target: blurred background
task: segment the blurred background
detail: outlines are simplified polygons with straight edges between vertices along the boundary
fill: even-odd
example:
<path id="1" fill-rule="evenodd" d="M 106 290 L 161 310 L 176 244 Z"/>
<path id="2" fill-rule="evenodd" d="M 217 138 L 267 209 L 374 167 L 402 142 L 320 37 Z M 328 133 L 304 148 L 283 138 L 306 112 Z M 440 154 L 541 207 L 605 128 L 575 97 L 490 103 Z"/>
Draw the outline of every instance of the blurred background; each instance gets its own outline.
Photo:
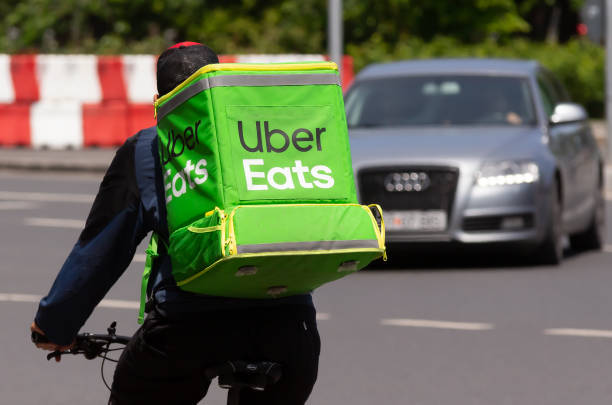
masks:
<path id="1" fill-rule="evenodd" d="M 592 116 L 602 117 L 604 97 L 603 0 L 485 0 L 479 1 L 343 0 L 344 51 L 354 59 L 354 67 L 357 72 L 371 62 L 416 58 L 473 56 L 525 58 L 537 59 L 559 76 L 577 101 L 587 106 Z M 107 0 L 5 0 L 0 3 L 0 52 L 14 54 L 22 53 L 65 54 L 71 53 L 112 55 L 127 54 L 158 54 L 171 44 L 188 38 L 201 40 L 221 54 L 325 54 L 328 50 L 327 34 L 328 10 L 327 0 L 284 1 L 280 0 L 175 1 Z"/>
<path id="2" fill-rule="evenodd" d="M 612 374 L 612 244 L 612 227 L 602 219 L 612 214 L 612 186 L 607 165 L 606 82 L 606 7 L 607 0 L 223 0 L 0 0 L 0 319 L 5 323 L 0 338 L 0 403 L 103 404 L 108 394 L 99 376 L 100 362 L 68 357 L 58 364 L 46 361 L 44 353 L 33 348 L 27 331 L 41 297 L 45 295 L 81 230 L 103 174 L 118 145 L 141 128 L 154 125 L 155 57 L 170 45 L 185 40 L 204 42 L 221 55 L 221 62 L 266 62 L 332 59 L 341 64 L 346 101 L 358 100 L 359 81 L 393 78 L 411 69 L 421 75 L 436 70 L 442 79 L 434 83 L 418 81 L 404 87 L 395 80 L 372 88 L 393 93 L 398 100 L 412 100 L 410 89 L 426 104 L 428 97 L 460 97 L 470 84 L 457 78 L 457 68 L 489 77 L 515 75 L 526 83 L 525 97 L 533 100 L 534 121 L 458 128 L 443 120 L 439 128 L 405 128 L 380 119 L 379 128 L 351 127 L 356 177 L 364 200 L 362 173 L 369 174 L 381 200 L 394 191 L 390 235 L 396 234 L 389 261 L 318 289 L 314 294 L 322 343 L 319 377 L 309 404 L 483 404 L 608 404 L 612 395 L 608 375 Z M 538 249 L 523 251 L 509 245 L 466 243 L 449 236 L 454 226 L 466 240 L 487 242 L 482 227 L 467 231 L 460 215 L 476 213 L 450 201 L 428 217 L 410 190 L 435 183 L 431 165 L 456 173 L 453 190 L 470 204 L 485 196 L 492 202 L 479 213 L 501 208 L 510 213 L 493 224 L 497 235 L 539 228 L 542 216 L 558 209 L 558 227 L 541 230 L 558 231 L 560 255 L 557 260 L 537 261 Z M 112 320 L 118 320 L 118 334 L 131 334 L 135 329 L 145 246 L 141 246 L 132 264 L 82 330 L 102 333 Z M 401 65 L 394 71 L 386 62 L 473 58 L 470 65 Z M 545 89 L 534 75 L 544 72 L 558 97 L 545 112 Z M 205 404 L 223 405 L 225 392 L 213 385 Z M 517 65 L 479 64 L 485 58 L 533 61 Z M 571 222 L 581 210 L 588 220 L 588 229 Z M 505 141 L 487 150 L 481 149 L 491 136 Z M 427 226 L 441 216 L 435 236 Z M 393 171 L 380 173 L 381 161 L 393 166 Z M 442 201 L 440 195 L 422 193 L 431 202 Z M 554 149 L 556 132 L 566 139 Z M 559 206 L 546 205 L 552 196 L 558 197 Z M 105 375 L 111 379 L 113 366 L 106 363 Z M 538 140 L 527 145 L 518 141 L 519 137 Z M 514 153 L 500 161 L 500 149 Z M 568 210 L 564 197 L 572 198 L 574 209 Z M 518 85 L 504 85 L 515 95 Z M 409 116 L 406 109 L 398 112 L 400 118 Z M 538 209 L 525 205 L 533 198 Z M 508 146 L 521 143 L 520 152 Z M 400 208 L 409 199 L 412 208 Z"/>

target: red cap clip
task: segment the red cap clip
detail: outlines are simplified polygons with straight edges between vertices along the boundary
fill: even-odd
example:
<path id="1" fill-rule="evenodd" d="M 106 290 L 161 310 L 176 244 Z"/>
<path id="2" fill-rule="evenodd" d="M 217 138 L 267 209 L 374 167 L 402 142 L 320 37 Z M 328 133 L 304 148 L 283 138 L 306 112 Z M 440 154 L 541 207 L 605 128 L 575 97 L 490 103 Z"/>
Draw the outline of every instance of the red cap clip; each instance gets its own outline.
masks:
<path id="1" fill-rule="evenodd" d="M 201 45 L 200 43 L 188 41 L 184 41 L 186 42 L 181 42 L 174 45 L 168 48 L 169 49 L 177 48 L 182 47 L 187 47 L 195 45 Z"/>

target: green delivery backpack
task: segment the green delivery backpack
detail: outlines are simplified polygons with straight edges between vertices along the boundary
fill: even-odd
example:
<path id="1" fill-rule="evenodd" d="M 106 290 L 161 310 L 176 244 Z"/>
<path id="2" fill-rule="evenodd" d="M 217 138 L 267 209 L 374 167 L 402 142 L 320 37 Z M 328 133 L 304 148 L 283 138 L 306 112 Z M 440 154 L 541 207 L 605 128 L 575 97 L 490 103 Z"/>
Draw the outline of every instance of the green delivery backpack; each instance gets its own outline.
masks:
<path id="1" fill-rule="evenodd" d="M 358 205 L 356 196 L 342 93 L 336 64 L 328 62 L 292 64 L 217 64 L 205 66 L 155 103 L 159 149 L 165 187 L 168 225 L 170 234 L 168 250 L 171 259 L 173 276 L 182 290 L 209 295 L 244 298 L 272 298 L 305 293 L 364 267 L 373 260 L 385 255 L 384 226 L 380 207 Z M 148 254 L 154 257 L 157 240 L 154 236 Z"/>

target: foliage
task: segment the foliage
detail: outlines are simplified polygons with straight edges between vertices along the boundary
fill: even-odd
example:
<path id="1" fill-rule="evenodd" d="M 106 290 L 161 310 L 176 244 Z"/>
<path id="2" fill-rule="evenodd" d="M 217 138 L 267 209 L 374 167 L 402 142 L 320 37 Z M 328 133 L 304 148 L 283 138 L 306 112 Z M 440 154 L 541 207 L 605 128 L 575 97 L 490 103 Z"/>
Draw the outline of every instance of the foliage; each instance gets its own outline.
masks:
<path id="1" fill-rule="evenodd" d="M 98 53 L 135 52 L 159 52 L 170 43 L 188 38 L 201 40 L 223 53 L 242 52 L 280 52 L 319 53 L 325 51 L 327 0 L 216 0 L 0 0 L 0 52 L 21 52 L 29 50 L 43 52 L 94 52 Z M 519 15 L 515 0 L 451 0 L 443 1 L 397 0 L 344 0 L 346 42 L 358 44 L 377 34 L 386 42 L 396 42 L 399 36 L 417 37 L 429 40 L 438 35 L 448 35 L 465 42 L 477 42 L 490 37 L 506 37 L 513 33 L 528 31 L 529 25 Z"/>
<path id="2" fill-rule="evenodd" d="M 220 53 L 326 53 L 327 0 L 46 0 L 0 0 L 0 53 L 93 53 L 110 54 L 133 53 L 158 53 L 173 43 L 184 40 L 194 40 L 206 43 Z M 572 41 L 565 45 L 532 44 L 523 39 L 532 29 L 527 21 L 533 10 L 564 5 L 575 12 L 584 0 L 344 0 L 344 37 L 346 53 L 354 56 L 357 70 L 368 63 L 388 60 L 433 57 L 485 56 L 538 59 L 561 77 L 577 100 L 585 104 L 592 114 L 602 115 L 604 94 L 603 77 L 603 49 L 585 42 Z"/>
<path id="3" fill-rule="evenodd" d="M 537 7 L 542 6 L 553 6 L 560 1 L 556 0 L 517 0 L 516 3 L 517 3 L 519 12 L 523 15 L 528 14 L 532 10 Z M 572 10 L 578 11 L 583 4 L 584 4 L 585 0 L 566 0 L 569 4 Z"/>
<path id="4" fill-rule="evenodd" d="M 222 1 L 196 0 L 0 0 L 0 52 L 11 53 L 29 51 L 45 52 L 142 53 L 158 53 L 170 44 L 187 39 L 202 41 L 223 53 L 242 52 L 283 52 L 293 48 L 295 52 L 320 52 L 324 49 L 326 15 L 325 0 L 292 1 L 272 0 L 226 0 Z"/>
<path id="5" fill-rule="evenodd" d="M 438 35 L 448 35 L 465 42 L 477 42 L 492 36 L 505 36 L 517 32 L 524 32 L 528 30 L 528 25 L 519 15 L 513 0 L 466 0 L 442 1 L 397 0 L 378 1 L 346 0 L 344 7 L 347 43 L 360 43 L 375 35 L 385 42 L 395 42 L 400 36 L 418 37 L 428 41 Z"/>

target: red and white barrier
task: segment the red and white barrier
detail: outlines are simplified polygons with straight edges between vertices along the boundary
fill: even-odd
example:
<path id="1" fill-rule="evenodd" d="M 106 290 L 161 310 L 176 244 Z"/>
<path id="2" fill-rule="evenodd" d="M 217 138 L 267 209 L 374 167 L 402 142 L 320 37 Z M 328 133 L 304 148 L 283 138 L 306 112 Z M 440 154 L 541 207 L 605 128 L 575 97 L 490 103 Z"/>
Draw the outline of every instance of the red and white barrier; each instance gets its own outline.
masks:
<path id="1" fill-rule="evenodd" d="M 79 102 L 98 103 L 102 100 L 100 85 L 98 78 L 97 59 L 95 55 L 39 55 L 36 59 L 36 75 L 39 87 L 39 100 L 52 102 L 56 101 L 67 100 Z"/>
<path id="2" fill-rule="evenodd" d="M 0 146 L 29 146 L 37 148 L 77 148 L 93 146 L 114 146 L 122 144 L 125 139 L 143 128 L 155 125 L 153 103 L 153 97 L 156 92 L 155 55 L 96 56 L 92 55 L 0 55 Z M 326 60 L 325 55 L 223 55 L 219 58 L 221 63 L 258 63 Z M 352 58 L 344 56 L 342 79 L 345 88 L 352 82 L 353 76 Z"/>
<path id="3" fill-rule="evenodd" d="M 124 69 L 124 76 L 127 87 L 127 99 L 132 103 L 153 103 L 153 94 L 156 94 L 156 57 L 151 55 L 127 55 L 122 58 Z"/>
<path id="4" fill-rule="evenodd" d="M 46 147 L 54 149 L 75 148 L 79 148 L 83 146 L 83 133 L 82 104 L 77 101 L 65 100 L 59 101 L 44 101 L 33 103 L 31 107 L 30 116 L 31 140 L 31 146 L 38 148 Z"/>
<path id="5" fill-rule="evenodd" d="M 10 55 L 0 55 L 0 103 L 12 103 L 15 101 L 15 97 L 13 85 L 11 77 L 10 68 Z"/>

